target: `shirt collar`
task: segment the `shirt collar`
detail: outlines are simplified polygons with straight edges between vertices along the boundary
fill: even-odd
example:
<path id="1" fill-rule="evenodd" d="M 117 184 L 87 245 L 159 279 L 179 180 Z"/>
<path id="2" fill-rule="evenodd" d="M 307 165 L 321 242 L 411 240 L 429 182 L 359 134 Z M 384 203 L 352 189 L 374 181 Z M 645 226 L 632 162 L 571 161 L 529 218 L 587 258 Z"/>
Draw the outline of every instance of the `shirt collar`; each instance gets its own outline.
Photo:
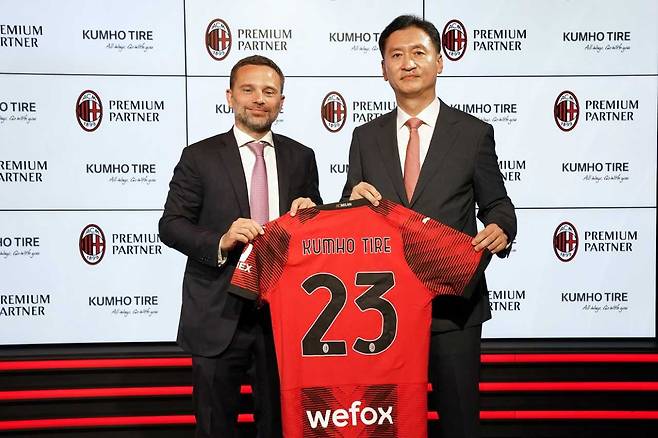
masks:
<path id="1" fill-rule="evenodd" d="M 260 141 L 265 143 L 269 146 L 274 146 L 273 136 L 272 131 L 268 131 L 262 138 L 256 139 L 252 137 L 248 134 L 241 130 L 236 126 L 234 125 L 233 129 L 233 133 L 235 137 L 237 143 L 239 147 L 241 147 L 251 142 Z"/>
<path id="2" fill-rule="evenodd" d="M 438 98 L 436 98 L 425 108 L 415 117 L 418 118 L 425 124 L 433 128 L 434 128 L 436 122 L 439 114 L 440 108 L 440 103 Z M 398 106 L 397 111 L 397 128 L 399 131 L 412 116 L 408 114 Z"/>

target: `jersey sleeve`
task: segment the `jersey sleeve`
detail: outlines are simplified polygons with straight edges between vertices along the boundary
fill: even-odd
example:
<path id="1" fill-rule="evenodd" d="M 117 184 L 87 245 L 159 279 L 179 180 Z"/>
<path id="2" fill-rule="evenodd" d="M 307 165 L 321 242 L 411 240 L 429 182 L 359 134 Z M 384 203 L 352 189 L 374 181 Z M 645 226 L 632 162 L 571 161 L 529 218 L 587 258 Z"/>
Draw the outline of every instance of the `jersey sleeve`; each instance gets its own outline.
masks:
<path id="1" fill-rule="evenodd" d="M 402 228 L 405 258 L 410 268 L 421 282 L 435 295 L 452 295 L 470 297 L 491 258 L 491 253 L 487 250 L 476 252 L 471 242 L 472 237 L 432 219 L 411 211 Z"/>
<path id="2" fill-rule="evenodd" d="M 290 235 L 281 225 L 275 221 L 266 225 L 265 234 L 259 236 L 250 244 L 244 248 L 233 275 L 229 287 L 229 292 L 252 300 L 258 299 L 267 301 L 268 294 L 273 289 L 281 275 L 287 260 Z"/>

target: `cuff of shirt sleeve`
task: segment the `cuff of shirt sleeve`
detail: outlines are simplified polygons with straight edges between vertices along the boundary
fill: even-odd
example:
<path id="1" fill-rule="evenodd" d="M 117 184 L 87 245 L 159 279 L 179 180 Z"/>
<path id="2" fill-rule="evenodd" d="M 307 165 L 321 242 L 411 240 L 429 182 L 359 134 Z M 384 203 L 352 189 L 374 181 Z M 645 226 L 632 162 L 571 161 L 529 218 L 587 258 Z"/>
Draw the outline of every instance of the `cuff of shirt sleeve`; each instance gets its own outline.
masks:
<path id="1" fill-rule="evenodd" d="M 226 263 L 227 259 L 227 254 L 224 254 L 222 250 L 221 249 L 221 238 L 220 241 L 218 245 L 217 260 L 217 267 L 221 267 Z"/>

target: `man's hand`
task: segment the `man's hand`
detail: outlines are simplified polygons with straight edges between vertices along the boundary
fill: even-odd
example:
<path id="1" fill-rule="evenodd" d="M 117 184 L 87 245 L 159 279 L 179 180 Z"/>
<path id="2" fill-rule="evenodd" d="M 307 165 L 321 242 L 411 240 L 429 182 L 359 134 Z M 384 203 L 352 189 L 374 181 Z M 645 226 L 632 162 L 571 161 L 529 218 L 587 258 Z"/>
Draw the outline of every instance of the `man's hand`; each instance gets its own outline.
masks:
<path id="1" fill-rule="evenodd" d="M 350 201 L 364 198 L 368 200 L 372 205 L 377 206 L 379 205 L 379 201 L 382 197 L 375 187 L 365 182 L 361 182 L 353 187 L 350 197 Z"/>
<path id="2" fill-rule="evenodd" d="M 488 225 L 475 236 L 471 242 L 474 248 L 478 252 L 485 248 L 494 254 L 506 248 L 508 244 L 508 237 L 500 227 L 496 224 L 493 223 Z"/>
<path id="3" fill-rule="evenodd" d="M 231 225 L 228 231 L 220 238 L 220 248 L 223 253 L 227 253 L 234 248 L 239 242 L 246 244 L 252 241 L 256 236 L 264 234 L 264 230 L 263 227 L 253 220 L 245 218 L 237 218 Z"/>
<path id="4" fill-rule="evenodd" d="M 290 215 L 294 217 L 297 214 L 298 210 L 308 208 L 314 207 L 317 205 L 309 198 L 298 197 L 294 200 L 291 205 L 290 211 Z"/>

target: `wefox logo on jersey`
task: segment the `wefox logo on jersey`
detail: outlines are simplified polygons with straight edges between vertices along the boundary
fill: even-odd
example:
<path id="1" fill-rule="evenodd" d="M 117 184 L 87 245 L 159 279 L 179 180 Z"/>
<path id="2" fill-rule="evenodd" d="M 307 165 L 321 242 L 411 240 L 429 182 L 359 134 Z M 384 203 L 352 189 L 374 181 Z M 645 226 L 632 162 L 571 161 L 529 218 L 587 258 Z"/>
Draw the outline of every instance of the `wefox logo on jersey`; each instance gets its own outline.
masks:
<path id="1" fill-rule="evenodd" d="M 393 406 L 372 408 L 367 406 L 361 409 L 361 401 L 355 400 L 348 409 L 342 409 L 318 411 L 313 411 L 307 410 L 305 411 L 309 424 L 312 429 L 329 427 L 331 422 L 332 426 L 337 427 L 356 426 L 360 422 L 367 426 L 375 424 L 381 425 L 385 423 L 393 424 Z"/>
<path id="2" fill-rule="evenodd" d="M 251 265 L 247 264 L 246 261 L 251 253 L 253 249 L 253 244 L 249 244 L 243 251 L 240 257 L 237 265 L 237 269 L 239 269 L 239 270 L 247 273 L 251 273 Z"/>

